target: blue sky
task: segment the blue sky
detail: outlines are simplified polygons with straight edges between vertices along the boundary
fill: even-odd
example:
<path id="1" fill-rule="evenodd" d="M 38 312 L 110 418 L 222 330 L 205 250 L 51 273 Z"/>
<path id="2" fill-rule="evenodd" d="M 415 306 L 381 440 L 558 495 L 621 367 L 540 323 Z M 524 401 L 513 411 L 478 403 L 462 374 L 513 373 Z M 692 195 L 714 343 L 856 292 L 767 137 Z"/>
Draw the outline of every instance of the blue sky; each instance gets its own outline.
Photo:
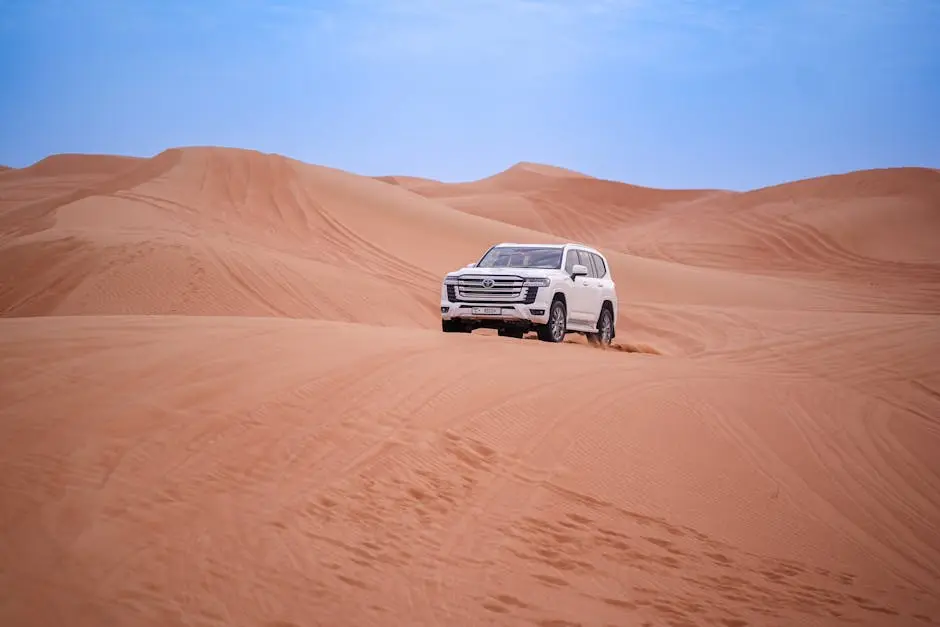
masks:
<path id="1" fill-rule="evenodd" d="M 0 163 L 20 167 L 57 152 L 151 155 L 171 146 L 218 145 L 250 148 L 370 175 L 407 174 L 453 181 L 485 177 L 522 160 L 550 163 L 617 180 L 650 186 L 746 189 L 806 177 L 864 168 L 909 165 L 940 166 L 940 0 L 337 0 L 333 1 L 267 0 L 0 0 L 0 121 Z"/>

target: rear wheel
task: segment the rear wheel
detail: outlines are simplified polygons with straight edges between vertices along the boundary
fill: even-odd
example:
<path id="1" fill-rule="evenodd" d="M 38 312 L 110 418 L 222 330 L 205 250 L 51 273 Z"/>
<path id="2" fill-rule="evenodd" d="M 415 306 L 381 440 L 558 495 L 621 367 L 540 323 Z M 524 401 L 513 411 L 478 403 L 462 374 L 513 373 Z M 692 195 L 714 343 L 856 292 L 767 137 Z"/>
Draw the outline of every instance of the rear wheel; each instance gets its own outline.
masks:
<path id="1" fill-rule="evenodd" d="M 597 326 L 598 331 L 594 333 L 590 333 L 586 334 L 588 341 L 593 345 L 607 346 L 611 344 L 614 331 L 613 317 L 609 308 L 605 306 L 601 311 L 598 321 Z"/>
<path id="2" fill-rule="evenodd" d="M 564 303 L 559 298 L 552 303 L 549 314 L 549 319 L 547 324 L 539 327 L 537 331 L 539 339 L 543 341 L 558 343 L 563 341 L 566 331 L 566 308 Z"/>

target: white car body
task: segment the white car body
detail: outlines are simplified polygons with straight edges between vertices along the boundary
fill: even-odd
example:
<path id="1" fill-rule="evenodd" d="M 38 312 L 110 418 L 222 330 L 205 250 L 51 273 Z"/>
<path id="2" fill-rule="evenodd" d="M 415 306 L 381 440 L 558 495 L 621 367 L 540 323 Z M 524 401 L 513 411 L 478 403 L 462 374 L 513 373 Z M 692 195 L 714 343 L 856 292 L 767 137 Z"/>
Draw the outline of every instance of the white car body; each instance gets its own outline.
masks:
<path id="1" fill-rule="evenodd" d="M 454 332 L 469 332 L 476 328 L 497 328 L 504 334 L 519 337 L 526 331 L 535 330 L 548 341 L 561 341 L 556 335 L 551 339 L 546 335 L 554 300 L 561 300 L 564 305 L 564 333 L 582 333 L 593 339 L 609 342 L 615 334 L 614 325 L 618 312 L 618 298 L 607 258 L 596 249 L 577 243 L 555 244 L 527 244 L 501 243 L 489 249 L 479 261 L 447 275 L 441 287 L 442 330 Z M 610 329 L 600 334 L 601 312 L 605 308 L 609 311 Z"/>

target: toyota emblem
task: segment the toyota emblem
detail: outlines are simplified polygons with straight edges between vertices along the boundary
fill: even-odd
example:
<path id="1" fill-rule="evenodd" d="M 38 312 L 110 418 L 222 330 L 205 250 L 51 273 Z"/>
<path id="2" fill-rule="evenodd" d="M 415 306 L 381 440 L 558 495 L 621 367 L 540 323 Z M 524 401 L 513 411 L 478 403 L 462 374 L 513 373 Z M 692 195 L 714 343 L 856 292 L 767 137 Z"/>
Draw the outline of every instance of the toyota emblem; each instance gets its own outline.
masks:
<path id="1" fill-rule="evenodd" d="M 494 280 L 489 278 L 487 278 L 482 281 L 482 286 L 485 288 L 492 288 L 494 285 Z"/>

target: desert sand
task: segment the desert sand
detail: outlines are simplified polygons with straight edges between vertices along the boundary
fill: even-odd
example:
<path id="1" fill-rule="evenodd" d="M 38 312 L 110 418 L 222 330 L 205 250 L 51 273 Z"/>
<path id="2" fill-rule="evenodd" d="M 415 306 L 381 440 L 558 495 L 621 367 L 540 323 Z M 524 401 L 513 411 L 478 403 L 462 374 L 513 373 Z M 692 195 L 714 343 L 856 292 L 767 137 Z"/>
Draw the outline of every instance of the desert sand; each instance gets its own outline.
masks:
<path id="1" fill-rule="evenodd" d="M 0 173 L 0 625 L 263 625 L 525 625 L 553 627 L 624 625 L 937 625 L 940 613 L 940 171 L 912 168 L 854 172 L 745 192 L 648 189 L 545 165 L 521 163 L 482 181 L 448 184 L 411 176 L 366 177 L 253 151 L 183 147 L 147 159 L 63 154 Z M 442 274 L 471 262 L 496 241 L 560 241 L 571 238 L 600 246 L 609 257 L 622 304 L 615 347 L 602 351 L 574 338 L 559 346 L 480 333 L 456 337 L 440 333 L 438 303 Z"/>

